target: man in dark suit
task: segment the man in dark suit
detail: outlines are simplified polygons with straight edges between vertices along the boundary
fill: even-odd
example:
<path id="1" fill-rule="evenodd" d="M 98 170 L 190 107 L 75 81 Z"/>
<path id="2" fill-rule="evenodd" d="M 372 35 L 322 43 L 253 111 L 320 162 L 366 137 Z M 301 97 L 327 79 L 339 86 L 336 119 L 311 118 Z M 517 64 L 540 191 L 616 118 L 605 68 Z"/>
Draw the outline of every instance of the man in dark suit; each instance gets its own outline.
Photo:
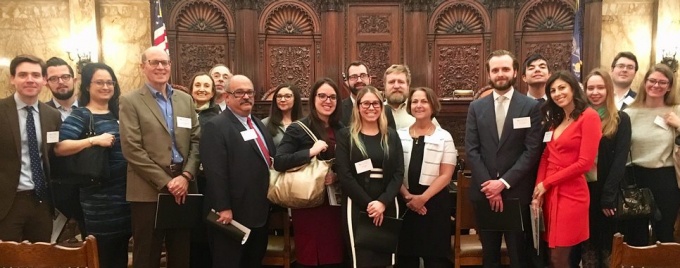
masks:
<path id="1" fill-rule="evenodd" d="M 639 68 L 636 56 L 631 52 L 619 52 L 615 57 L 611 65 L 611 75 L 614 86 L 614 97 L 618 109 L 622 110 L 632 103 L 636 96 L 636 92 L 632 90 L 631 85 Z"/>
<path id="2" fill-rule="evenodd" d="M 167 53 L 160 47 L 151 47 L 142 54 L 140 66 L 145 78 L 145 85 L 138 89 L 120 97 L 120 132 L 122 152 L 128 163 L 127 174 L 126 199 L 130 202 L 133 237 L 134 241 L 133 264 L 134 268 L 159 268 L 162 246 L 164 241 L 168 256 L 168 267 L 189 267 L 190 229 L 154 229 L 158 193 L 170 193 L 178 204 L 183 203 L 189 190 L 189 184 L 196 184 L 194 179 L 199 165 L 198 147 L 200 128 L 194 104 L 190 95 L 180 90 L 173 89 L 168 83 L 171 71 L 171 62 Z"/>
<path id="3" fill-rule="evenodd" d="M 31 55 L 19 55 L 10 62 L 10 81 L 16 91 L 12 96 L 0 100 L 0 146 L 4 152 L 0 154 L 0 204 L 0 240 L 20 242 L 26 240 L 33 242 L 50 242 L 52 230 L 52 217 L 53 213 L 52 200 L 49 186 L 50 172 L 49 157 L 53 151 L 53 146 L 58 140 L 61 123 L 60 115 L 58 111 L 38 101 L 38 96 L 45 83 L 45 63 L 40 59 Z"/>
<path id="4" fill-rule="evenodd" d="M 215 84 L 215 105 L 218 105 L 220 108 L 220 112 L 226 110 L 225 93 L 225 84 L 233 75 L 229 69 L 223 64 L 216 64 L 209 72 L 209 73 L 213 79 Z"/>
<path id="5" fill-rule="evenodd" d="M 206 123 L 203 128 L 201 137 L 200 150 L 203 168 L 207 178 L 206 196 L 209 207 L 219 214 L 218 222 L 227 224 L 234 220 L 251 229 L 250 236 L 244 245 L 219 231 L 214 232 L 213 253 L 213 267 L 241 267 L 245 268 L 260 267 L 267 247 L 267 220 L 269 209 L 267 194 L 269 183 L 269 171 L 272 156 L 276 155 L 273 139 L 259 119 L 250 114 L 255 101 L 253 85 L 250 79 L 242 75 L 237 75 L 228 80 L 225 90 L 227 106 L 226 110 Z"/>
<path id="6" fill-rule="evenodd" d="M 356 102 L 357 93 L 366 86 L 371 84 L 371 77 L 369 73 L 368 68 L 362 61 L 354 61 L 347 66 L 347 74 L 343 73 L 343 77 L 347 86 L 350 90 L 351 96 L 342 101 L 342 113 L 341 122 L 348 127 L 352 117 L 352 112 Z M 384 110 L 388 120 L 388 126 L 396 130 L 396 124 L 391 109 L 382 109 Z"/>
<path id="7" fill-rule="evenodd" d="M 492 52 L 486 65 L 489 76 L 490 84 L 494 89 L 492 94 L 472 102 L 468 112 L 465 141 L 467 158 L 472 171 L 472 185 L 469 193 L 471 201 L 476 203 L 475 209 L 478 223 L 482 222 L 481 216 L 484 208 L 478 202 L 488 202 L 492 211 L 499 212 L 503 210 L 504 202 L 509 199 L 519 199 L 526 231 L 529 221 L 529 206 L 536 177 L 535 168 L 540 156 L 539 147 L 541 143 L 541 118 L 537 101 L 515 91 L 513 85 L 516 79 L 519 63 L 509 51 L 501 50 Z M 525 236 L 522 231 L 496 231 L 480 230 L 480 237 L 483 248 L 483 267 L 500 267 L 500 248 L 504 235 L 512 267 L 527 267 Z"/>

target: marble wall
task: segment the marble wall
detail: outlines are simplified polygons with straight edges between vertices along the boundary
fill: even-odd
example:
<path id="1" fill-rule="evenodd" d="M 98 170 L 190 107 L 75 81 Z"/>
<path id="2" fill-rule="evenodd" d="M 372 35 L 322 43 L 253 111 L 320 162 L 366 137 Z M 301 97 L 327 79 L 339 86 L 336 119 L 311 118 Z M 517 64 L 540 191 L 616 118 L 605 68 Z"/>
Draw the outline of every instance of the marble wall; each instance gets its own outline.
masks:
<path id="1" fill-rule="evenodd" d="M 676 16 L 680 13 L 680 1 L 676 0 L 602 0 L 602 28 L 601 63 L 603 68 L 610 69 L 610 64 L 617 53 L 621 51 L 631 51 L 638 57 L 639 69 L 632 86 L 635 90 L 639 87 L 646 71 L 652 65 L 659 62 L 661 58 L 661 50 L 668 50 L 672 49 L 680 52 L 680 17 Z M 654 32 L 656 32 L 656 43 L 652 41 Z M 680 55 L 676 58 L 680 59 Z"/>
<path id="2" fill-rule="evenodd" d="M 139 87 L 144 83 L 138 66 L 140 53 L 151 44 L 149 0 L 1 0 L 0 5 L 0 33 L 4 36 L 0 40 L 0 99 L 10 95 L 15 91 L 9 81 L 9 61 L 18 54 L 33 54 L 46 60 L 53 56 L 62 57 L 75 68 L 77 59 L 70 61 L 66 51 L 78 48 L 92 51 L 92 60 L 100 60 L 111 66 L 116 73 L 122 90 L 126 92 Z M 49 89 L 44 88 L 40 100 L 48 100 L 52 97 Z"/>

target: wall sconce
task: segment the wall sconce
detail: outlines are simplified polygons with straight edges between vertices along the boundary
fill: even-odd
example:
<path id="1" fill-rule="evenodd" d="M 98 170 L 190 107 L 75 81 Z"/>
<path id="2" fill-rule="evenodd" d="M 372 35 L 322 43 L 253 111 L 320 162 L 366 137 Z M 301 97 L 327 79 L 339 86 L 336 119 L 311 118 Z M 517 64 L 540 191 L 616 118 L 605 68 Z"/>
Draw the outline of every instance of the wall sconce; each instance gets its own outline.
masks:
<path id="1" fill-rule="evenodd" d="M 673 52 L 672 56 L 671 53 L 672 52 L 662 51 L 662 59 L 660 63 L 667 65 L 675 74 L 678 70 L 678 60 L 676 59 L 677 51 Z"/>
<path id="2" fill-rule="evenodd" d="M 91 63 L 91 53 L 88 51 L 82 51 L 76 50 L 75 52 L 69 51 L 67 51 L 68 58 L 72 61 L 75 61 L 73 54 L 77 57 L 77 70 L 78 74 L 81 74 L 83 68 L 86 64 Z"/>

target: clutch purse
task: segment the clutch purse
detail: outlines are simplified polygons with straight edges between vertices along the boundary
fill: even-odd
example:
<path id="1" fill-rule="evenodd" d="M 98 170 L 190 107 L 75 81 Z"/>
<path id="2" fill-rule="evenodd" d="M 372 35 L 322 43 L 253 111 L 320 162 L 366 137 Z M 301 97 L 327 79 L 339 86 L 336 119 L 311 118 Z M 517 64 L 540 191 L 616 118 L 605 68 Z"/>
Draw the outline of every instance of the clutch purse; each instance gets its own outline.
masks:
<path id="1" fill-rule="evenodd" d="M 333 160 L 319 160 L 314 156 L 309 163 L 280 173 L 272 168 L 270 170 L 270 185 L 268 190 L 267 197 L 271 202 L 281 206 L 294 209 L 316 207 L 322 205 L 325 199 L 325 177 L 333 164 Z M 297 121 L 295 122 L 302 127 L 314 142 L 318 141 L 317 137 L 301 122 Z"/>
<path id="2" fill-rule="evenodd" d="M 394 253 L 396 252 L 399 239 L 399 234 L 402 226 L 403 220 L 399 218 L 384 216 L 381 226 L 376 226 L 366 212 L 361 211 L 354 223 L 354 239 L 356 247 L 369 249 L 377 252 L 388 253 Z"/>

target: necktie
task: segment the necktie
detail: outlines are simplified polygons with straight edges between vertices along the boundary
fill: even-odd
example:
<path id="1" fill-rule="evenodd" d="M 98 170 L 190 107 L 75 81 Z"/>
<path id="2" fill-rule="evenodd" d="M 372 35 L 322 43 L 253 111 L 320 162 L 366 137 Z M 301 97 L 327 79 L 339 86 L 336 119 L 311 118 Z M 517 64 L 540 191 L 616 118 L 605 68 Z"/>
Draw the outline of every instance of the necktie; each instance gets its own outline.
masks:
<path id="1" fill-rule="evenodd" d="M 42 163 L 39 153 L 39 148 L 38 144 L 34 118 L 33 114 L 33 110 L 34 110 L 32 106 L 28 106 L 24 108 L 27 112 L 26 129 L 28 141 L 29 148 L 30 164 L 32 174 L 32 178 L 35 185 L 35 191 L 38 197 L 39 198 L 44 201 L 48 200 L 49 197 L 45 177 L 43 170 Z"/>
<path id="2" fill-rule="evenodd" d="M 250 128 L 254 131 L 257 137 L 256 141 L 257 141 L 258 146 L 262 153 L 269 167 L 270 165 L 271 167 L 271 161 L 268 149 L 265 144 L 263 140 L 255 129 L 252 123 L 251 117 L 247 117 L 247 123 Z"/>
<path id="3" fill-rule="evenodd" d="M 500 140 L 501 135 L 503 130 L 504 123 L 506 116 L 506 112 L 504 108 L 504 104 L 506 97 L 504 96 L 500 96 L 496 98 L 496 101 L 499 103 L 497 104 L 495 113 L 496 115 L 496 122 L 499 140 Z"/>

